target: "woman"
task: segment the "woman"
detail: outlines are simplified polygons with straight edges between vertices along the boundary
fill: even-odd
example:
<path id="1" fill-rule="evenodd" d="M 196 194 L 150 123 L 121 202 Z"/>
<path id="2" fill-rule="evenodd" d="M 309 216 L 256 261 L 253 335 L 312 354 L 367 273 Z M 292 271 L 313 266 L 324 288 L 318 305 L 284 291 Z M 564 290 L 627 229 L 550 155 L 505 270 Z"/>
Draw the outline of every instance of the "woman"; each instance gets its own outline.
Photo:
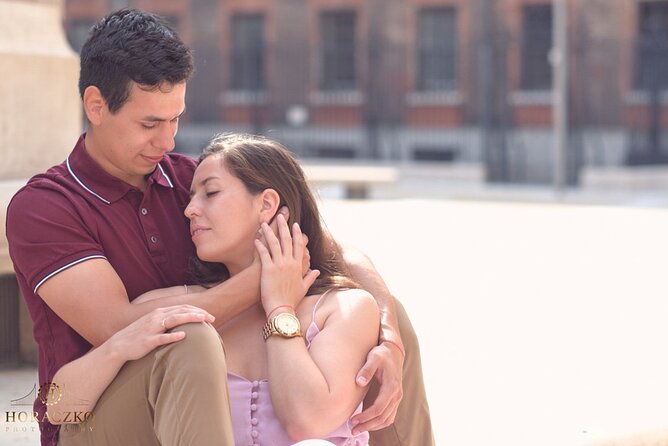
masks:
<path id="1" fill-rule="evenodd" d="M 191 200 L 184 213 L 191 221 L 191 235 L 197 251 L 196 273 L 207 285 L 232 277 L 255 261 L 262 263 L 261 302 L 224 324 L 220 331 L 226 352 L 235 444 L 264 444 L 288 445 L 302 439 L 326 439 L 337 445 L 366 445 L 368 433 L 353 435 L 350 417 L 360 411 L 365 388 L 356 385 L 355 376 L 378 339 L 379 313 L 373 297 L 360 289 L 345 275 L 338 248 L 324 232 L 315 200 L 306 183 L 302 169 L 286 148 L 271 140 L 253 135 L 223 135 L 214 139 L 201 155 L 191 188 Z M 65 366 L 55 375 L 54 382 L 60 386 L 76 388 L 78 398 L 89 401 L 92 406 L 104 389 L 102 385 L 107 378 L 111 380 L 125 361 L 138 358 L 159 345 L 179 341 L 185 335 L 177 330 L 171 333 L 140 331 L 141 319 L 119 332 L 97 349 Z M 91 381 L 101 383 L 81 390 L 76 386 L 83 363 L 108 352 L 121 355 L 118 368 L 100 371 L 104 378 Z M 162 318 L 161 326 L 170 328 L 185 322 L 212 321 L 212 315 L 194 307 L 179 306 L 150 313 L 143 318 Z M 305 250 L 302 232 L 308 236 L 312 270 L 303 278 L 302 266 Z M 159 298 L 177 292 L 172 288 L 150 292 L 134 301 Z M 49 405 L 49 414 L 65 411 L 68 406 L 62 403 Z M 283 205 L 289 209 L 289 223 L 278 211 Z M 278 228 L 277 236 L 267 225 L 275 218 Z M 189 293 L 201 291 L 203 286 L 188 286 Z"/>

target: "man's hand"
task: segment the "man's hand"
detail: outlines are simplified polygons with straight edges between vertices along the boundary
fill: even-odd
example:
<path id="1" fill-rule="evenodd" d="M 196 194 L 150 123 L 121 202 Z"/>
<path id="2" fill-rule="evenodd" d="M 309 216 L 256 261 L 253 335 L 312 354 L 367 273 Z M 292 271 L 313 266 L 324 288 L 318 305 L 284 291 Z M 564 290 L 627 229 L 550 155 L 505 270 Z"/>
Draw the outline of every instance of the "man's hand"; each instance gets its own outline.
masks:
<path id="1" fill-rule="evenodd" d="M 358 385 L 366 387 L 374 376 L 380 384 L 380 390 L 372 406 L 368 407 L 361 413 L 353 417 L 352 421 L 354 426 L 353 435 L 365 431 L 375 431 L 391 425 L 394 421 L 399 404 L 403 396 L 402 380 L 403 354 L 396 345 L 386 342 L 381 342 L 381 344 L 370 351 L 366 362 L 358 374 L 356 380 Z"/>
<path id="2" fill-rule="evenodd" d="M 168 332 L 172 329 L 186 323 L 203 322 L 212 323 L 216 318 L 203 309 L 189 305 L 176 305 L 157 309 L 141 317 L 113 335 L 104 345 L 106 349 L 112 352 L 125 361 L 139 359 L 159 346 L 179 341 L 185 337 L 185 333 L 181 331 Z"/>

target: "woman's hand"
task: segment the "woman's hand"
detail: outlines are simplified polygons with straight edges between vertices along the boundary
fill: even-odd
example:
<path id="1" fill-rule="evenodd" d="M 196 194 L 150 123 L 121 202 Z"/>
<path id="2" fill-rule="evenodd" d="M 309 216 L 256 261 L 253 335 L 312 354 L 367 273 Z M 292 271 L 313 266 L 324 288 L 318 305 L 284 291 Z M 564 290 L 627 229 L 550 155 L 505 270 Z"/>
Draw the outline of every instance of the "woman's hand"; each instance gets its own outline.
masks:
<path id="1" fill-rule="evenodd" d="M 301 233 L 304 247 L 302 261 L 302 276 L 306 276 L 310 271 L 310 252 L 308 248 L 308 242 L 309 240 L 307 234 Z M 282 206 L 277 212 L 276 217 L 281 214 L 287 222 L 289 219 L 289 210 L 286 206 Z M 269 224 L 269 226 L 274 234 L 278 233 L 278 229 L 277 218 L 273 218 Z M 262 229 L 258 233 L 258 238 L 266 247 Z M 254 261 L 260 262 L 259 256 L 256 250 L 254 258 Z"/>
<path id="2" fill-rule="evenodd" d="M 111 352 L 126 361 L 139 359 L 159 346 L 179 341 L 185 338 L 185 333 L 181 331 L 167 332 L 169 330 L 180 325 L 193 322 L 205 322 L 212 323 L 216 318 L 203 309 L 189 305 L 178 305 L 174 306 L 156 309 L 138 319 L 110 337 L 106 346 Z"/>
<path id="3" fill-rule="evenodd" d="M 316 270 L 310 270 L 304 277 L 303 272 L 303 265 L 305 242 L 298 224 L 294 223 L 291 234 L 283 214 L 279 214 L 276 219 L 278 227 L 278 238 L 267 224 L 263 223 L 261 228 L 267 247 L 259 240 L 255 240 L 255 245 L 262 265 L 261 282 L 261 298 L 265 312 L 270 312 L 274 309 L 281 306 L 288 306 L 294 309 L 301 301 L 320 273 Z"/>

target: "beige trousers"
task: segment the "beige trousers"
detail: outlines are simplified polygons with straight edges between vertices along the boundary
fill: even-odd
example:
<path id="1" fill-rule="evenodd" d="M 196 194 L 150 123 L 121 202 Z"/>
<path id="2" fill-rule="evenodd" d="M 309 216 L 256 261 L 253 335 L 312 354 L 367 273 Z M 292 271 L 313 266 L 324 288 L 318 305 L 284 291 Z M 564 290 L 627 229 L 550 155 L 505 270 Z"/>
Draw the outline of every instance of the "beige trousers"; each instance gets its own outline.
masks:
<path id="1" fill-rule="evenodd" d="M 423 378 L 418 339 L 405 310 L 399 301 L 395 299 L 394 301 L 397 312 L 400 332 L 406 353 L 403 368 L 403 398 L 400 404 L 393 424 L 381 430 L 370 433 L 369 446 L 434 446 L 434 441 L 429 411 Z M 364 402 L 364 407 L 368 407 L 374 400 L 378 392 L 378 386 L 374 379 Z"/>
<path id="2" fill-rule="evenodd" d="M 226 373 L 227 369 L 222 344 L 216 330 L 208 324 L 192 323 L 176 327 L 172 331 L 186 331 L 186 338 L 178 342 L 160 347 L 139 360 L 127 362 L 101 397 L 93 410 L 93 417 L 81 425 L 62 425 L 58 445 L 67 446 L 94 445 L 199 445 L 215 443 L 224 446 L 234 446 Z"/>

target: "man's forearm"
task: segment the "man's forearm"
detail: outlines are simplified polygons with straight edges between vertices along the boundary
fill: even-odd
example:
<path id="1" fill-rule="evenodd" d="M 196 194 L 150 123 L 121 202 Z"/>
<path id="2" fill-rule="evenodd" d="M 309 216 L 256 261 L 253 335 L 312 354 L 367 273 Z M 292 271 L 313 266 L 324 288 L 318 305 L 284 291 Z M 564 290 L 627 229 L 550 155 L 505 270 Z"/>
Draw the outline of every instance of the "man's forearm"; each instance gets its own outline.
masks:
<path id="1" fill-rule="evenodd" d="M 261 267 L 259 262 L 253 262 L 253 264 L 228 280 L 209 289 L 203 292 L 203 304 L 202 308 L 209 312 L 217 318 L 213 324 L 217 329 L 223 324 L 239 314 L 243 311 L 260 301 L 260 279 Z"/>
<path id="2" fill-rule="evenodd" d="M 186 294 L 185 287 L 183 293 L 152 299 L 142 303 L 134 305 L 133 314 L 130 319 L 134 320 L 156 308 L 182 304 L 187 304 L 199 307 L 211 313 L 216 319 L 213 324 L 217 329 L 224 323 L 259 301 L 260 291 L 260 263 L 255 261 L 252 265 L 229 279 L 208 289 L 194 293 L 190 291 Z"/>

